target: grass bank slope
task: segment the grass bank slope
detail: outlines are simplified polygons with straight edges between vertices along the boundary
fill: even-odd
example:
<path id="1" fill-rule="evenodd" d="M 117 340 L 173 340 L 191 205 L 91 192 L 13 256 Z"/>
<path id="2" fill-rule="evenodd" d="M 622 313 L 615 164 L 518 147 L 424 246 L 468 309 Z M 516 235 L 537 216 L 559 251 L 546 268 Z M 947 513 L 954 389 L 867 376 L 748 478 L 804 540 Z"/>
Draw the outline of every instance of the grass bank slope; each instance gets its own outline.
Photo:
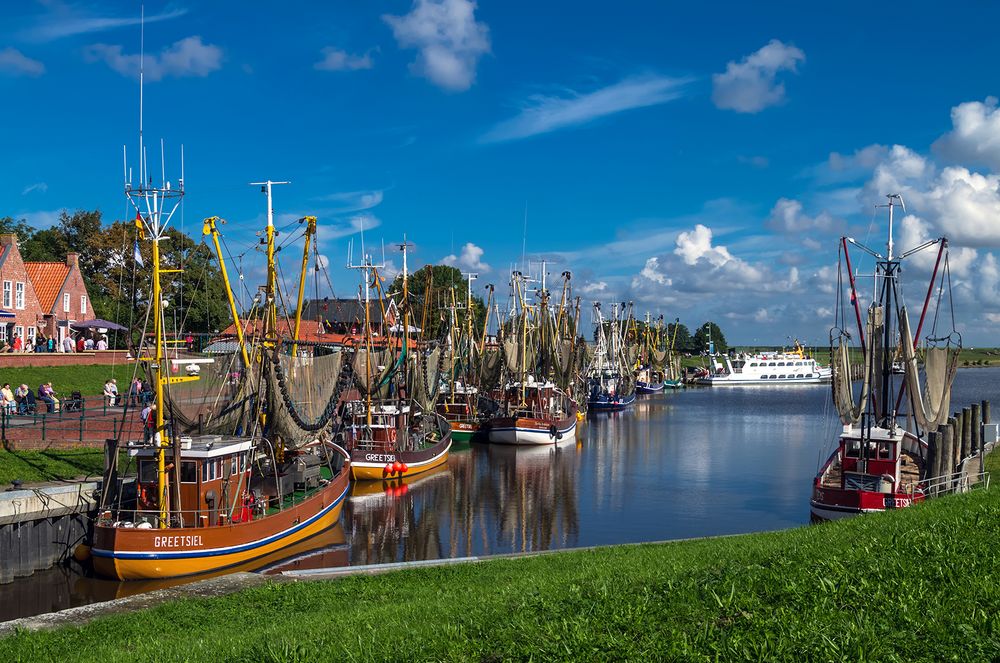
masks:
<path id="1" fill-rule="evenodd" d="M 946 499 L 888 514 L 774 533 L 660 545 L 633 546 L 336 580 L 267 585 L 219 598 L 178 601 L 133 614 L 106 617 L 79 628 L 15 635 L 0 641 L 0 660 L 180 661 L 185 660 L 272 661 L 460 659 L 464 660 L 569 659 L 900 661 L 989 660 L 1000 657 L 1000 492 L 994 489 Z"/>
<path id="2" fill-rule="evenodd" d="M 118 382 L 119 391 L 125 395 L 135 369 L 134 364 L 120 364 L 118 365 L 87 365 L 40 367 L 0 367 L 0 384 L 10 383 L 13 388 L 22 383 L 26 384 L 35 392 L 43 382 L 51 382 L 60 398 L 67 398 L 74 391 L 79 391 L 85 396 L 102 395 L 105 381 L 114 377 Z M 100 404 L 100 398 L 93 403 L 94 407 Z"/>
<path id="3" fill-rule="evenodd" d="M 69 450 L 34 451 L 23 451 L 11 452 L 0 450 L 0 490 L 6 488 L 14 478 L 26 483 L 31 482 L 57 481 L 85 477 L 98 478 L 103 474 L 104 464 L 104 449 L 71 449 Z"/>

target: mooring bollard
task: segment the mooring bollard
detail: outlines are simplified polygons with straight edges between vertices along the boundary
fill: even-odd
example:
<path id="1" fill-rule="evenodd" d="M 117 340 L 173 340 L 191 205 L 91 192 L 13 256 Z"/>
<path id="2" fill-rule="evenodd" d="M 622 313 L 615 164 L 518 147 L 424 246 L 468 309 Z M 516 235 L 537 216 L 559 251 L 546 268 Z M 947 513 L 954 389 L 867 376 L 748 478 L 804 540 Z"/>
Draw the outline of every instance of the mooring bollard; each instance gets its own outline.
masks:
<path id="1" fill-rule="evenodd" d="M 971 404 L 971 411 L 972 427 L 971 432 L 972 436 L 971 441 L 972 451 L 977 455 L 982 456 L 982 436 L 981 413 L 981 406 L 977 403 Z"/>
<path id="2" fill-rule="evenodd" d="M 951 471 L 954 472 L 961 460 L 961 443 L 962 421 L 962 414 L 960 410 L 953 413 L 952 417 L 949 421 L 953 428 L 952 437 L 953 452 L 951 465 L 952 469 Z"/>
<path id="3" fill-rule="evenodd" d="M 991 423 L 990 414 L 990 402 L 987 400 L 982 400 L 982 423 L 987 424 Z"/>

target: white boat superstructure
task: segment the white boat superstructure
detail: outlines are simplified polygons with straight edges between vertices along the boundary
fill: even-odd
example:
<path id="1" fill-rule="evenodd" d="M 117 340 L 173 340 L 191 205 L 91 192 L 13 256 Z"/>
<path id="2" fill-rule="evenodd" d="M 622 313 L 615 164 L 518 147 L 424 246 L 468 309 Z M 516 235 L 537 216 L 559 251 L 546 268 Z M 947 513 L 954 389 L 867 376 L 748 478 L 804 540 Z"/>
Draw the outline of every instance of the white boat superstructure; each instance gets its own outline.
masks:
<path id="1" fill-rule="evenodd" d="M 712 357 L 713 365 L 709 375 L 698 379 L 696 384 L 707 385 L 761 385 L 818 384 L 831 381 L 831 369 L 820 365 L 817 361 L 798 352 L 788 353 L 774 353 L 740 354 L 731 359 L 728 355 L 716 355 Z"/>

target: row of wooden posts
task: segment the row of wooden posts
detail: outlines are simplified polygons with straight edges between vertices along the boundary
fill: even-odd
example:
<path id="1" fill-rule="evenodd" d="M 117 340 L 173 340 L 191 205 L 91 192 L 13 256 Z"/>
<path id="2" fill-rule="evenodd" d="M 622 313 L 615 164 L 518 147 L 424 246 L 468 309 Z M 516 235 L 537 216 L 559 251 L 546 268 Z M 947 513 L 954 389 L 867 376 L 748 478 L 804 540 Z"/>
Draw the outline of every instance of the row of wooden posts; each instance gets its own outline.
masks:
<path id="1" fill-rule="evenodd" d="M 950 418 L 935 431 L 928 433 L 928 456 L 926 460 L 926 470 L 931 496 L 952 491 L 962 482 L 974 483 L 978 480 L 981 472 L 984 453 L 983 426 L 990 423 L 990 401 L 984 400 L 954 413 Z M 978 472 L 960 471 L 963 462 L 973 456 L 979 456 Z"/>

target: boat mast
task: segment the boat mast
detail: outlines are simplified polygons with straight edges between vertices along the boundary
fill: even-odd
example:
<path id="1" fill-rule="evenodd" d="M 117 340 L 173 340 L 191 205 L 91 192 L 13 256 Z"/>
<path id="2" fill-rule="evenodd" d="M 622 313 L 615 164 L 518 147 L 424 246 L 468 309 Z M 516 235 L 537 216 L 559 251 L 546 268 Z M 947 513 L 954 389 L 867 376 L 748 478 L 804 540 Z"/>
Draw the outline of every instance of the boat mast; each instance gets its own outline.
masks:
<path id="1" fill-rule="evenodd" d="M 883 272 L 882 296 L 883 318 L 883 340 L 882 355 L 879 359 L 882 364 L 882 377 L 879 397 L 883 410 L 881 420 L 875 423 L 892 431 L 895 426 L 895 411 L 892 405 L 892 354 L 890 350 L 892 343 L 894 294 L 898 300 L 897 285 L 899 262 L 893 254 L 894 245 L 893 236 L 893 217 L 896 201 L 905 210 L 900 194 L 887 194 L 887 203 L 879 207 L 887 207 L 889 218 L 886 257 L 880 264 Z"/>
<path id="2" fill-rule="evenodd" d="M 307 271 L 311 238 L 316 234 L 317 217 L 313 216 L 304 216 L 299 223 L 306 222 L 307 226 L 304 235 L 303 257 L 302 259 L 293 334 L 292 357 L 297 356 L 297 345 L 299 337 Z"/>
<path id="3" fill-rule="evenodd" d="M 273 206 L 272 189 L 273 185 L 291 184 L 286 181 L 274 181 L 268 180 L 263 182 L 251 182 L 250 186 L 261 186 L 261 192 L 266 194 L 267 200 L 267 224 L 263 241 L 266 245 L 267 269 L 267 282 L 265 292 L 265 311 L 263 337 L 264 348 L 272 348 L 277 342 L 277 319 L 276 306 L 277 290 L 275 256 L 275 238 L 277 234 L 273 222 Z"/>

